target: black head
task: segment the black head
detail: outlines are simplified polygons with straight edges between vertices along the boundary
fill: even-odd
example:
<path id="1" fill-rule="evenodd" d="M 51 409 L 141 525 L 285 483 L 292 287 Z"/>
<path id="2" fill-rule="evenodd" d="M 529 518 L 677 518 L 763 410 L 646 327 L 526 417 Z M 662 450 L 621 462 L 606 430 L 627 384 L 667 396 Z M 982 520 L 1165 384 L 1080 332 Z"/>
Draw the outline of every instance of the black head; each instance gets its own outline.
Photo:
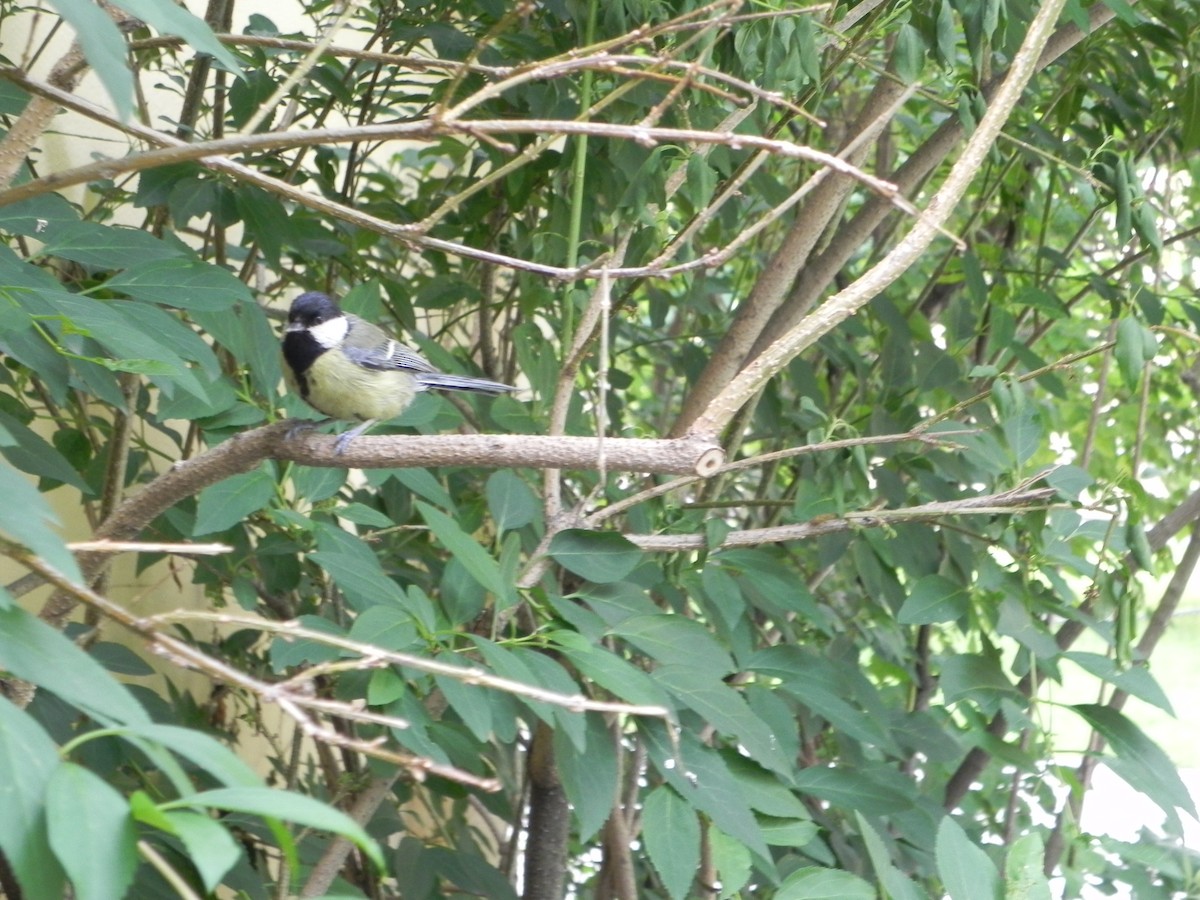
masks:
<path id="1" fill-rule="evenodd" d="M 339 306 L 331 297 L 323 293 L 314 291 L 302 294 L 293 301 L 288 314 L 288 330 L 292 331 L 311 328 L 343 315 Z"/>

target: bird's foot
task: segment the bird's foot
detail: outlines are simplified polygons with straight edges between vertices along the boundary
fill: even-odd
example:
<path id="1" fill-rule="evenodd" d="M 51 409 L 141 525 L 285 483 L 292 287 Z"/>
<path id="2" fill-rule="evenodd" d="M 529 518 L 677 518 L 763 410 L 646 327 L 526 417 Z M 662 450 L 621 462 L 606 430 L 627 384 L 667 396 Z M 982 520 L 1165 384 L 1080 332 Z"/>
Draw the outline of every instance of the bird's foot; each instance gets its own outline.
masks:
<path id="1" fill-rule="evenodd" d="M 312 430 L 319 426 L 326 424 L 333 419 L 325 418 L 327 419 L 317 420 L 297 419 L 292 421 L 286 433 L 285 438 L 290 440 L 301 434 Z"/>

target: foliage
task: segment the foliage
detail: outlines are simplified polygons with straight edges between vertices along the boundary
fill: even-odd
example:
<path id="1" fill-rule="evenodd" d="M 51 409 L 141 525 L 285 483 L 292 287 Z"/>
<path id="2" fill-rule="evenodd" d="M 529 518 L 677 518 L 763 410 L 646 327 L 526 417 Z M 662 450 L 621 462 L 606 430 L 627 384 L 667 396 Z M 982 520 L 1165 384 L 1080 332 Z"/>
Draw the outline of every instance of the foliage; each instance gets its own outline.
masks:
<path id="1" fill-rule="evenodd" d="M 1200 547 L 1172 559 L 1194 520 L 1194 274 L 1200 105 L 1194 1 L 1066 5 L 1041 70 L 980 163 L 942 236 L 849 316 L 822 321 L 830 297 L 880 271 L 982 123 L 1040 5 L 1014 0 L 812 6 L 726 2 L 301 4 L 293 24 L 272 4 L 212 2 L 204 23 L 166 0 L 117 1 L 117 11 L 65 0 L 42 13 L 70 24 L 111 108 L 72 100 L 74 118 L 46 119 L 80 76 L 38 46 L 44 32 L 4 1 L 3 29 L 32 28 L 37 40 L 5 40 L 0 162 L 16 160 L 0 199 L 0 380 L 0 523 L 4 552 L 62 591 L 47 622 L 84 600 L 90 618 L 61 635 L 4 596 L 0 605 L 0 671 L 41 688 L 27 708 L 0 698 L 2 887 L 13 897 L 132 896 L 449 896 L 1035 898 L 1129 885 L 1142 898 L 1196 890 L 1195 857 L 1178 844 L 1178 811 L 1195 812 L 1174 767 L 1121 709 L 1130 696 L 1170 710 L 1150 657 Z M 313 417 L 280 387 L 280 311 L 304 289 L 330 289 L 354 312 L 396 326 L 439 367 L 520 383 L 521 394 L 479 404 L 427 396 L 377 433 L 719 438 L 730 463 L 708 479 L 609 469 L 561 472 L 529 455 L 524 466 L 349 469 L 319 438 L 287 434 L 260 456 L 152 505 L 173 481 L 287 415 Z M 201 587 L 213 611 L 142 616 L 106 596 L 100 556 L 67 552 L 44 494 L 71 497 L 100 537 L 146 510 L 145 541 L 225 544 L 228 551 L 171 571 Z M 1167 812 L 1169 836 L 1131 846 L 1080 832 L 1077 818 L 1098 760 Z M 1092 678 L 1100 700 L 1055 710 L 1094 730 L 1083 762 L 1048 727 L 1056 683 Z M 66 170 L 27 137 L 104 131 L 108 158 Z M 118 635 L 208 679 L 198 696 L 109 640 Z M 1162 597 L 1134 577 L 1141 570 L 1173 577 Z M 166 558 L 162 547 L 139 552 L 140 570 Z"/>

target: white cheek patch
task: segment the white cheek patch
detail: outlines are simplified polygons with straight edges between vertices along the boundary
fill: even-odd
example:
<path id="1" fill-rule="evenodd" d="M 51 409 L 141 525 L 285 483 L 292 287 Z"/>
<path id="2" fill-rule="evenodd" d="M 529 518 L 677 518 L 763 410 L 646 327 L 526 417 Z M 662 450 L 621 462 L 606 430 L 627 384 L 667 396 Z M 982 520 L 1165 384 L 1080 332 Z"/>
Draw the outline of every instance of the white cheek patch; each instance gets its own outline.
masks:
<path id="1" fill-rule="evenodd" d="M 338 316 L 307 329 L 312 337 L 323 347 L 327 349 L 338 346 L 345 338 L 349 330 L 350 324 L 348 318 L 344 316 Z"/>

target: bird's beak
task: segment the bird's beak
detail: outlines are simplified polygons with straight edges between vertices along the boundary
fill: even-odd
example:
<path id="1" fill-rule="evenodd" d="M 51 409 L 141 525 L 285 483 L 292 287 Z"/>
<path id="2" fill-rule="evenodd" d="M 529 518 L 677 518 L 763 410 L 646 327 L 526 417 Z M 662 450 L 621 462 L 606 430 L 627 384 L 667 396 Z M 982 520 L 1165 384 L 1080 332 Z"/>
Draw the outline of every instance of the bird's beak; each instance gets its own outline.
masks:
<path id="1" fill-rule="evenodd" d="M 300 321 L 292 321 L 287 324 L 285 328 L 285 333 L 292 333 L 306 330 L 306 327 Z"/>

